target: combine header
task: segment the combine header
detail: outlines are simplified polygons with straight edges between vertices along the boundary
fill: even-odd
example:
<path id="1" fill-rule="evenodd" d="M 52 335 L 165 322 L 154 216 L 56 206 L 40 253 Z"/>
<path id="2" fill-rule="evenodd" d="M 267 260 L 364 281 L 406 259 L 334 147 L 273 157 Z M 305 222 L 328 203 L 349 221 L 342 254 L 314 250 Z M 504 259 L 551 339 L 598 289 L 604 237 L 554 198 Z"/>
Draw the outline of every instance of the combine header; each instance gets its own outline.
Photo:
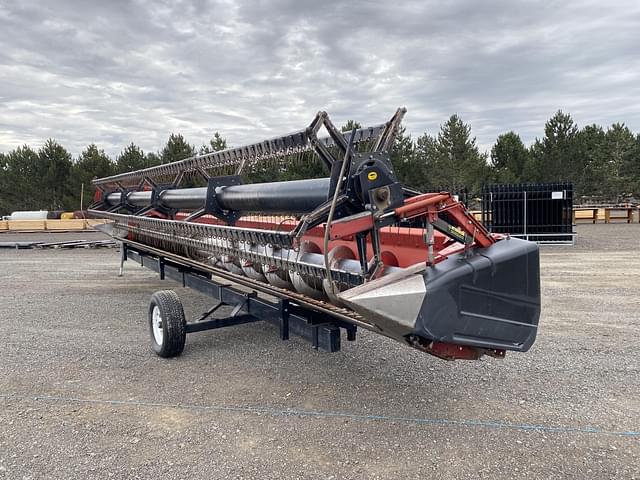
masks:
<path id="1" fill-rule="evenodd" d="M 173 291 L 155 292 L 149 310 L 149 325 L 154 351 L 167 358 L 182 353 L 187 333 L 264 320 L 279 324 L 282 339 L 288 338 L 289 330 L 311 340 L 314 346 L 335 352 L 340 346 L 340 328 L 347 331 L 347 340 L 354 340 L 359 326 L 445 359 L 477 359 L 486 354 L 502 358 L 507 350 L 528 351 L 535 339 L 540 311 L 539 264 L 537 244 L 501 235 L 492 235 L 448 192 L 418 193 L 398 183 L 389 155 L 405 110 L 400 108 L 386 124 L 340 133 L 324 111 L 317 114 L 306 130 L 251 145 L 192 157 L 176 162 L 95 180 L 96 196 L 90 215 L 111 220 L 104 229 L 123 244 L 121 260 L 132 259 L 159 272 L 161 278 L 169 277 L 216 298 L 219 302 L 195 322 L 187 323 L 179 300 Z M 321 161 L 329 177 L 264 183 L 244 183 L 242 179 L 252 172 L 284 174 L 299 161 Z M 211 314 L 226 304 L 234 309 L 227 318 L 210 319 Z M 317 136 L 322 127 L 328 132 L 327 138 Z"/>

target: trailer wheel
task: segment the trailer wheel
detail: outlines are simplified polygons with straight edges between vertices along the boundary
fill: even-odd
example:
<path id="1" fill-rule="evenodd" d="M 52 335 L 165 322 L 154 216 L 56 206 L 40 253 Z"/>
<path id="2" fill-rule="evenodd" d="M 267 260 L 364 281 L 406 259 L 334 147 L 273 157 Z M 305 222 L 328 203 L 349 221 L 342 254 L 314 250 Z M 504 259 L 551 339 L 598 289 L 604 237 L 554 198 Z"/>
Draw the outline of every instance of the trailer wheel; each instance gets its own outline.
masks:
<path id="1" fill-rule="evenodd" d="M 155 353 L 161 357 L 168 358 L 180 355 L 184 348 L 186 333 L 186 321 L 182 305 L 177 294 L 171 290 L 156 291 L 151 298 L 148 315 L 150 332 L 152 347 Z"/>

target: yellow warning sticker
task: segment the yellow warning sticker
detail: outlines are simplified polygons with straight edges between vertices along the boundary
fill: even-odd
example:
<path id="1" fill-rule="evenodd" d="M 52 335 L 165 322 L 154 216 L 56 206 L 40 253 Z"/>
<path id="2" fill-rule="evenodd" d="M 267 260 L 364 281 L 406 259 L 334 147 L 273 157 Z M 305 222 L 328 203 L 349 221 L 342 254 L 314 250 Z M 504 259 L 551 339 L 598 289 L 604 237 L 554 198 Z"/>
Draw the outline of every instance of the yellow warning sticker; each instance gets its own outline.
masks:
<path id="1" fill-rule="evenodd" d="M 374 181 L 376 180 L 378 176 L 377 172 L 373 171 L 372 171 L 368 173 L 367 177 L 369 181 Z"/>
<path id="2" fill-rule="evenodd" d="M 453 226 L 449 226 L 448 230 L 452 235 L 457 237 L 463 241 L 464 241 L 465 237 L 465 233 L 460 228 Z"/>

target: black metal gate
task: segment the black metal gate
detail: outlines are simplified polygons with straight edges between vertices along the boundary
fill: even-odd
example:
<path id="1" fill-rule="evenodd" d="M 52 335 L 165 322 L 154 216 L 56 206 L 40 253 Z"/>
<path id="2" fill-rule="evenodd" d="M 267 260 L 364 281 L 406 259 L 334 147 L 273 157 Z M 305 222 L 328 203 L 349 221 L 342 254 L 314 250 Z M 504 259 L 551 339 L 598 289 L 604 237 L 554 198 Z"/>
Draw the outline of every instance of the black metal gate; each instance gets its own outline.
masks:
<path id="1" fill-rule="evenodd" d="M 573 243 L 574 239 L 572 209 L 573 205 L 573 185 L 569 182 L 558 183 L 504 184 L 485 185 L 482 190 L 482 221 L 491 232 L 500 233 L 508 233 L 514 236 L 541 243 Z"/>

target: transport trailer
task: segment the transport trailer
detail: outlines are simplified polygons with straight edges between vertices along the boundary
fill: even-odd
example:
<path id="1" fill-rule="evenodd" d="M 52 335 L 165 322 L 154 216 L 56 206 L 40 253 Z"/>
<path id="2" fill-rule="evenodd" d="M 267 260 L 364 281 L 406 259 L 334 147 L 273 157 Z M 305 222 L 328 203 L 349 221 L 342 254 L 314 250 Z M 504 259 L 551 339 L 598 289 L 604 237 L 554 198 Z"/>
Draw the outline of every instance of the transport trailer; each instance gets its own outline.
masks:
<path id="1" fill-rule="evenodd" d="M 345 133 L 338 131 L 325 112 L 319 112 L 305 130 L 255 144 L 196 156 L 173 163 L 95 180 L 96 196 L 89 214 L 109 221 L 100 228 L 122 243 L 122 261 L 132 259 L 159 272 L 161 278 L 171 278 L 216 298 L 216 303 L 196 321 L 187 323 L 178 296 L 172 291 L 155 292 L 149 308 L 149 327 L 154 351 L 165 358 L 181 354 L 187 333 L 264 320 L 279 325 L 281 338 L 288 338 L 290 331 L 310 340 L 315 347 L 334 352 L 340 348 L 340 329 L 347 330 L 346 339 L 354 341 L 358 327 L 367 329 L 443 359 L 477 359 L 485 355 L 502 358 L 507 351 L 527 351 L 535 340 L 540 312 L 539 260 L 537 244 L 500 234 L 492 234 L 447 192 L 420 193 L 405 187 L 396 180 L 390 154 L 405 109 L 399 109 L 387 123 Z M 328 177 L 244 184 L 247 171 L 288 171 L 290 158 L 317 161 L 326 166 Z M 223 318 L 210 318 L 225 305 L 233 307 L 230 316 Z M 330 134 L 322 139 L 317 134 L 322 127 Z"/>
<path id="2" fill-rule="evenodd" d="M 338 352 L 341 347 L 341 329 L 346 330 L 346 340 L 351 341 L 356 339 L 357 326 L 350 317 L 347 321 L 344 312 L 337 308 L 328 309 L 320 305 L 308 305 L 297 303 L 287 295 L 274 296 L 273 290 L 266 295 L 260 290 L 253 289 L 252 282 L 241 278 L 242 284 L 214 275 L 207 266 L 140 244 L 123 242 L 121 253 L 122 266 L 126 260 L 131 260 L 158 273 L 161 280 L 172 280 L 184 287 L 193 289 L 214 299 L 215 303 L 197 319 L 187 323 L 181 301 L 173 290 L 157 291 L 152 297 L 149 308 L 149 326 L 153 350 L 162 357 L 172 357 L 181 351 L 187 334 L 260 321 L 265 321 L 278 326 L 281 340 L 288 340 L 290 333 L 309 341 L 314 348 L 329 352 Z M 224 306 L 233 308 L 228 316 L 223 318 L 210 318 Z"/>

